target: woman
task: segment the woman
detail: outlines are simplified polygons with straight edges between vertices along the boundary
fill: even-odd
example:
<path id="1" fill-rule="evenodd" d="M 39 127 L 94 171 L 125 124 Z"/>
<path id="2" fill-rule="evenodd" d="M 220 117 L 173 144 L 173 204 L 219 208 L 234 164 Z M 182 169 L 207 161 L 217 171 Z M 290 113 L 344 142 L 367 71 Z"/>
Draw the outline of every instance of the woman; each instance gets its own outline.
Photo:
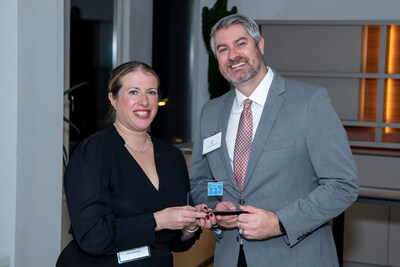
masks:
<path id="1" fill-rule="evenodd" d="M 173 266 L 172 251 L 183 251 L 189 249 L 200 234 L 199 226 L 209 227 L 216 223 L 215 216 L 200 212 L 208 209 L 205 205 L 191 206 L 187 205 L 187 195 L 190 188 L 185 160 L 178 149 L 151 136 L 148 130 L 157 112 L 159 96 L 159 78 L 151 67 L 141 62 L 127 62 L 112 70 L 109 85 L 109 99 L 115 112 L 115 120 L 113 125 L 90 136 L 79 145 L 70 160 L 64 176 L 64 185 L 71 222 L 70 232 L 74 238 L 63 251 L 58 259 L 57 266 L 121 266 Z"/>

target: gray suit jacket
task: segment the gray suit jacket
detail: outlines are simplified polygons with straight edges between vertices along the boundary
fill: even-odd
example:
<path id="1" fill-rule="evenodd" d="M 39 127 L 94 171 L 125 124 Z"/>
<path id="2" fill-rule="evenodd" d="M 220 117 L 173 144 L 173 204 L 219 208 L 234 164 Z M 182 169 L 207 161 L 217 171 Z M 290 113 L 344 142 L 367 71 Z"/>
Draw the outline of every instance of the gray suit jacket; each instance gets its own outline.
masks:
<path id="1" fill-rule="evenodd" d="M 330 102 L 329 96 L 324 88 L 308 85 L 285 79 L 275 73 L 254 139 L 243 187 L 241 193 L 237 188 L 227 150 L 225 138 L 228 122 L 235 94 L 234 89 L 219 98 L 209 101 L 203 108 L 198 131 L 194 146 L 190 170 L 192 193 L 195 203 L 207 203 L 211 208 L 220 200 L 232 202 L 238 207 L 241 200 L 247 205 L 274 211 L 280 219 L 286 230 L 286 235 L 265 240 L 242 240 L 248 266 L 311 266 L 338 266 L 337 256 L 331 230 L 328 221 L 343 212 L 358 197 L 358 181 L 356 168 L 345 131 Z M 237 229 L 228 229 L 218 236 L 214 260 L 215 266 L 236 266 L 239 252 L 240 237 Z M 219 199 L 207 196 L 205 182 L 208 178 L 224 182 L 224 196 Z M 204 155 L 202 154 L 203 140 L 218 132 L 222 132 L 222 142 L 221 147 Z"/>

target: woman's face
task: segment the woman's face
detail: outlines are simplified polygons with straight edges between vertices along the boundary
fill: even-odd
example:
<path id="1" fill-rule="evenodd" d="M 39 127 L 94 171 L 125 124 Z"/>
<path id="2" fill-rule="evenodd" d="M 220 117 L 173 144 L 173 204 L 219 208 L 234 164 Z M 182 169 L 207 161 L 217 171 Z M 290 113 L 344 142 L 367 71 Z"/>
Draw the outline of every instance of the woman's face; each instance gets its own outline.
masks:
<path id="1" fill-rule="evenodd" d="M 158 108 L 158 83 L 156 77 L 152 74 L 141 70 L 137 70 L 127 74 L 121 78 L 122 86 L 115 99 L 111 93 L 109 93 L 109 98 L 116 111 L 116 121 L 129 130 L 134 131 L 147 131 L 157 112 Z"/>

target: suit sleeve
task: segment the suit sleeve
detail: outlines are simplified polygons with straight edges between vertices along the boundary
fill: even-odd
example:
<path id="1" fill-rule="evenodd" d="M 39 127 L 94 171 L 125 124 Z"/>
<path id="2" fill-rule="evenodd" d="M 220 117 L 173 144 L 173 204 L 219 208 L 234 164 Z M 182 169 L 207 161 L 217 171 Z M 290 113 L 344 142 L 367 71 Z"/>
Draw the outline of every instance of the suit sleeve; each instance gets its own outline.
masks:
<path id="1" fill-rule="evenodd" d="M 306 123 L 307 128 L 306 143 L 308 154 L 318 181 L 318 186 L 305 197 L 298 200 L 286 207 L 276 212 L 287 232 L 286 240 L 293 246 L 309 235 L 319 227 L 331 219 L 339 215 L 357 199 L 358 193 L 358 178 L 353 156 L 349 147 L 347 135 L 343 127 L 341 122 L 330 103 L 329 97 L 325 89 L 319 88 L 313 94 L 308 103 Z"/>

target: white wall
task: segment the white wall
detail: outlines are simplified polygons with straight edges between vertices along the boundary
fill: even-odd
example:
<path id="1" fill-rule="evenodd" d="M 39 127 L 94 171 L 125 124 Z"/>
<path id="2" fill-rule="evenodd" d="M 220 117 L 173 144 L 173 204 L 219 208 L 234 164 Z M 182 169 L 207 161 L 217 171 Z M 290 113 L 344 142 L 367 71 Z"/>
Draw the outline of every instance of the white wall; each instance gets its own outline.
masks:
<path id="1" fill-rule="evenodd" d="M 114 44 L 115 48 L 113 65 L 116 66 L 124 62 L 134 60 L 141 61 L 150 65 L 152 65 L 152 38 L 153 16 L 153 0 L 132 0 L 128 1 L 120 0 L 115 0 L 115 24 L 114 29 L 116 34 L 115 39 L 116 43 Z"/>
<path id="2" fill-rule="evenodd" d="M 53 266 L 60 251 L 61 211 L 62 153 L 63 79 L 63 1 L 41 0 L 4 0 L 0 12 L 1 21 L 0 33 L 3 37 L 0 43 L 0 77 L 2 95 L 0 108 L 1 138 L 0 162 L 1 166 L 0 205 L 0 252 L 10 257 L 10 266 L 25 266 L 40 267 Z"/>
<path id="3" fill-rule="evenodd" d="M 1 145 L 0 154 L 0 263 L 2 253 L 4 257 L 10 257 L 14 255 L 15 247 L 15 221 L 16 207 L 15 203 L 16 197 L 17 149 L 17 86 L 18 82 L 17 75 L 17 1 L 9 0 L 2 2 L 2 6 L 0 9 L 0 34 L 5 37 L 0 43 L 0 90 L 1 94 L 0 101 L 0 147 Z"/>

